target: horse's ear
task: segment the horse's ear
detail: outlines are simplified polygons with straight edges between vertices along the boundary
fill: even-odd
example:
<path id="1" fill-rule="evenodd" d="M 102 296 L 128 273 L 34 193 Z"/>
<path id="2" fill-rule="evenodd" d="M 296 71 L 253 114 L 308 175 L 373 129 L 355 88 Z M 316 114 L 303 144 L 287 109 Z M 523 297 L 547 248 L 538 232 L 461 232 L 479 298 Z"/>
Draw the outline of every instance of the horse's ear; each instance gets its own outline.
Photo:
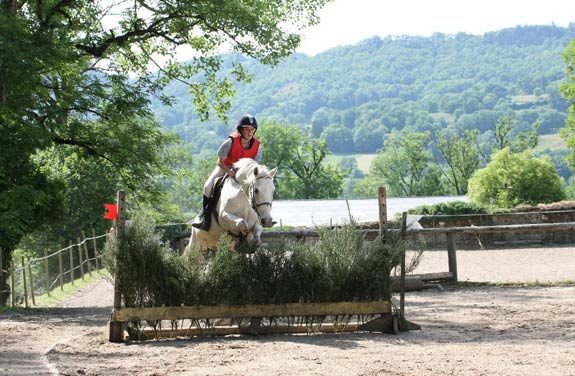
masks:
<path id="1" fill-rule="evenodd" d="M 277 171 L 277 167 L 274 167 L 276 168 L 272 169 L 269 173 L 272 178 L 276 175 Z"/>
<path id="2" fill-rule="evenodd" d="M 258 168 L 259 167 L 255 167 L 254 172 L 254 176 L 257 177 L 259 173 Z"/>

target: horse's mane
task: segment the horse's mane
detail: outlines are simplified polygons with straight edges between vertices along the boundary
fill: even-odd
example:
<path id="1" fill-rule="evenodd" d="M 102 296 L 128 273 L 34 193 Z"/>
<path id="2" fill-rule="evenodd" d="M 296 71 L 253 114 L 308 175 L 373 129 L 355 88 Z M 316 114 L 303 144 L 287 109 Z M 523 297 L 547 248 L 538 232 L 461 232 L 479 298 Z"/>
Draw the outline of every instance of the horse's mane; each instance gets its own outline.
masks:
<path id="1" fill-rule="evenodd" d="M 232 165 L 237 169 L 237 174 L 247 179 L 252 180 L 256 178 L 253 174 L 254 170 L 258 167 L 258 177 L 261 177 L 265 175 L 269 175 L 269 171 L 266 166 L 262 165 L 258 163 L 252 159 L 248 158 L 243 158 Z"/>

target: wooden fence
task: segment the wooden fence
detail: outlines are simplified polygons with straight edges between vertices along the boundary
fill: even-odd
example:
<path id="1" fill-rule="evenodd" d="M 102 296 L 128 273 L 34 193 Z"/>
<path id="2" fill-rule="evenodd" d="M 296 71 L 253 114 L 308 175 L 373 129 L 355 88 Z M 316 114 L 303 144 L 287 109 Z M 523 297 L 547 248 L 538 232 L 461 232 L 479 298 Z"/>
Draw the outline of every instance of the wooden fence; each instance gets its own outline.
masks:
<path id="1" fill-rule="evenodd" d="M 23 306 L 27 308 L 32 305 L 36 305 L 36 297 L 42 294 L 50 295 L 56 289 L 64 290 L 64 283 L 69 282 L 73 283 L 79 279 L 84 280 L 86 275 L 92 276 L 92 272 L 102 268 L 101 261 L 103 245 L 106 234 L 97 236 L 92 229 L 92 237 L 87 237 L 82 231 L 82 238 L 77 238 L 77 243 L 73 244 L 71 240 L 68 246 L 50 253 L 48 249 L 44 249 L 44 256 L 36 258 L 14 258 L 8 270 L 0 269 L 0 273 L 4 273 L 9 276 L 10 291 L 4 291 L 10 293 L 12 307 Z M 58 265 L 57 272 L 52 271 L 54 265 Z M 0 265 L 2 265 L 2 253 L 0 249 Z"/>

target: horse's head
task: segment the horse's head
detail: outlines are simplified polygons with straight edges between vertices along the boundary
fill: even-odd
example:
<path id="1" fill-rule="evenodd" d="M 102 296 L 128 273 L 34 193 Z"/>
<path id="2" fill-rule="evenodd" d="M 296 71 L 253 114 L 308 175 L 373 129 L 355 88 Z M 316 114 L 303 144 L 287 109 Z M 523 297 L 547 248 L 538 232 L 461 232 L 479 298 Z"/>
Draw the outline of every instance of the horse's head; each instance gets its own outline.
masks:
<path id="1" fill-rule="evenodd" d="M 253 208 L 258 214 L 260 222 L 263 227 L 271 227 L 275 224 L 271 215 L 271 211 L 273 196 L 275 188 L 273 179 L 277 172 L 277 168 L 269 170 L 264 166 L 259 164 L 253 160 L 248 158 L 244 158 L 233 164 L 236 171 L 235 178 L 242 187 L 244 191 L 248 196 Z"/>
<path id="2" fill-rule="evenodd" d="M 253 175 L 250 186 L 251 188 L 250 196 L 251 196 L 252 205 L 258 214 L 260 219 L 261 225 L 264 227 L 272 227 L 274 223 L 271 215 L 271 211 L 273 196 L 275 188 L 273 181 L 273 179 L 277 171 L 277 167 L 269 171 L 265 167 L 261 166 L 255 168 L 253 171 Z"/>

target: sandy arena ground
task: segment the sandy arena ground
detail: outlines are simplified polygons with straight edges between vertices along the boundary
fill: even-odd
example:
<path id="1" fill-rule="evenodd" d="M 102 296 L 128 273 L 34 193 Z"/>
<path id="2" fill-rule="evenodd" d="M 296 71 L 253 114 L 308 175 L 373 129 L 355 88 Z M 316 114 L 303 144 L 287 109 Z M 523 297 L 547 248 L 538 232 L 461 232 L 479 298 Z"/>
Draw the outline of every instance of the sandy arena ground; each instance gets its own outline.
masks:
<path id="1" fill-rule="evenodd" d="M 486 286 L 472 283 L 407 293 L 406 317 L 422 326 L 422 330 L 397 335 L 367 333 L 314 335 L 234 336 L 215 338 L 200 338 L 111 344 L 102 337 L 109 316 L 112 299 L 112 284 L 104 279 L 76 294 L 59 307 L 27 313 L 0 313 L 0 375 L 299 375 L 575 375 L 575 247 L 552 247 L 457 252 L 459 281 L 480 282 L 532 282 L 527 285 Z M 447 256 L 445 251 L 427 251 L 417 272 L 447 272 Z M 542 286 L 533 281 L 552 282 Z"/>

